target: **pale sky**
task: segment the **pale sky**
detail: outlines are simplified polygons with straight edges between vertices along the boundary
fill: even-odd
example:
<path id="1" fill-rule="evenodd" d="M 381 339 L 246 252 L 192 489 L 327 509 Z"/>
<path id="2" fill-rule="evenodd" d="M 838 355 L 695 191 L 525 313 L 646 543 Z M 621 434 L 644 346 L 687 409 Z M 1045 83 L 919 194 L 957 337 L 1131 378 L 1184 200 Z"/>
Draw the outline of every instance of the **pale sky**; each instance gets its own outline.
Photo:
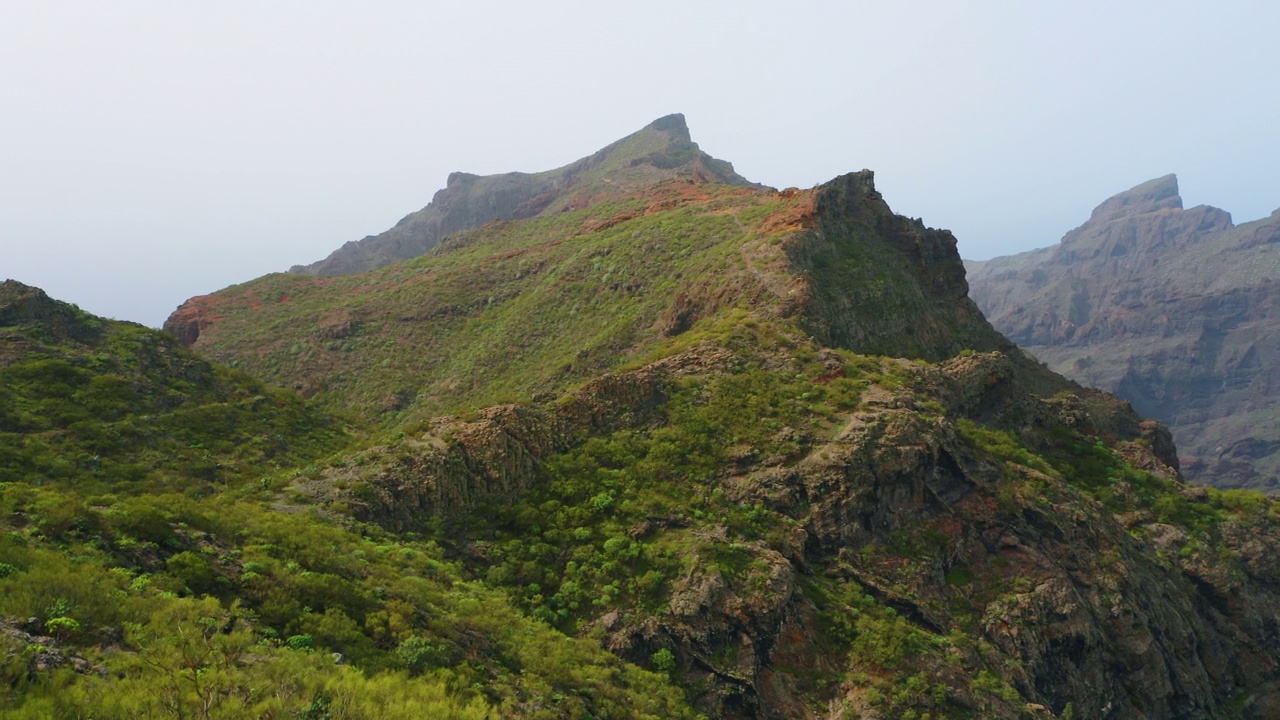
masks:
<path id="1" fill-rule="evenodd" d="M 1280 5 L 1273 2 L 1029 2 L 732 2 L 647 0 L 643 2 L 80 2 L 0 0 L 0 272 L 98 314 L 158 326 L 183 299 L 324 257 L 344 242 L 382 231 L 428 202 L 450 172 L 538 171 L 566 164 L 671 112 L 685 113 L 695 142 L 752 180 L 777 187 L 807 187 L 867 167 L 894 210 L 956 232 L 963 256 L 980 259 L 1052 244 L 1106 197 L 1157 176 L 1177 172 L 1187 206 L 1208 203 L 1230 211 L 1238 222 L 1264 217 L 1280 205 Z"/>

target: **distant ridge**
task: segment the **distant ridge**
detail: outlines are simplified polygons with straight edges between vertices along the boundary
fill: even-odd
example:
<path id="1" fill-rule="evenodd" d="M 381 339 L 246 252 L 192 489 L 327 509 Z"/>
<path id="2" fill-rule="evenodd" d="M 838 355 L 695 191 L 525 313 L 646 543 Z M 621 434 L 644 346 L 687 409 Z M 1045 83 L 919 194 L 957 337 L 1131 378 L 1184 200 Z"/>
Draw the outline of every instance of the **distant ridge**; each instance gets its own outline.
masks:
<path id="1" fill-rule="evenodd" d="M 291 267 L 290 272 L 319 276 L 347 275 L 420 256 L 450 234 L 476 228 L 495 220 L 515 220 L 582 207 L 604 195 L 632 191 L 659 181 L 682 177 L 697 181 L 759 187 L 734 172 L 731 163 L 708 156 L 692 140 L 683 114 L 663 116 L 638 131 L 590 155 L 557 169 L 533 174 L 517 172 L 486 176 L 457 172 L 449 174 L 446 187 L 436 193 L 429 205 L 405 218 L 383 233 L 347 243 L 319 262 Z"/>
<path id="2" fill-rule="evenodd" d="M 1176 176 L 1171 174 L 1135 186 L 1099 204 L 1087 222 L 1066 234 L 1058 245 L 968 265 L 971 295 L 998 330 L 1036 355 L 1053 370 L 1131 401 L 1140 413 L 1168 423 L 1183 454 L 1182 469 L 1193 480 L 1222 487 L 1246 486 L 1280 492 L 1280 368 L 1274 360 L 1280 356 L 1280 214 L 1236 226 L 1228 212 L 1205 205 L 1184 209 Z"/>

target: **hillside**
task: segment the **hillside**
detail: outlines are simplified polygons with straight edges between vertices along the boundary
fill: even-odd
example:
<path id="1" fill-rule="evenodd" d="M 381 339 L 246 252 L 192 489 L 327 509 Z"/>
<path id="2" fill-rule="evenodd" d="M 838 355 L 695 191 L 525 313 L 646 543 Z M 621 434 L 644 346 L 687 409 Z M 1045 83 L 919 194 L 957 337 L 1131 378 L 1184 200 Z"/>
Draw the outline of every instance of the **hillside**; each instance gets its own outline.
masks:
<path id="1" fill-rule="evenodd" d="M 449 175 L 446 188 L 438 191 L 426 207 L 405 217 L 392 228 L 380 234 L 349 242 L 319 262 L 293 267 L 289 272 L 320 276 L 343 275 L 380 267 L 424 254 L 446 236 L 497 220 L 514 220 L 578 209 L 617 192 L 623 193 L 669 178 L 693 178 L 743 186 L 754 185 L 736 174 L 729 163 L 708 156 L 692 141 L 683 115 L 673 114 L 659 119 L 635 133 L 564 167 L 540 173 L 508 173 L 483 177 L 458 171 Z"/>
<path id="2" fill-rule="evenodd" d="M 182 347 L 169 335 L 129 323 L 106 321 L 48 297 L 44 292 L 9 279 L 0 285 L 0 482 L 42 483 L 69 480 L 84 492 L 177 490 L 194 494 L 258 478 L 260 473 L 301 465 L 338 450 L 351 441 L 346 423 L 316 410 L 295 395 L 238 372 L 213 365 Z"/>
<path id="3" fill-rule="evenodd" d="M 805 191 L 777 192 L 690 179 L 666 180 L 568 212 L 489 225 L 453 236 L 421 258 L 345 277 L 269 276 L 185 303 L 166 326 L 211 356 L 300 390 L 323 407 L 342 408 L 390 432 L 384 439 L 301 473 L 289 486 L 297 498 L 394 534 L 436 538 L 469 579 L 504 592 L 522 612 L 571 637 L 589 639 L 629 663 L 666 673 L 707 718 L 1265 717 L 1277 711 L 1280 509 L 1259 494 L 1185 488 L 1167 430 L 1115 399 L 1047 372 L 992 329 L 971 302 L 953 236 L 892 213 L 865 170 Z"/>
<path id="4" fill-rule="evenodd" d="M 1183 486 L 1169 432 L 1116 398 L 1052 374 L 994 331 L 971 301 L 953 235 L 892 213 L 865 170 L 804 191 L 778 192 L 695 177 L 663 178 L 561 213 L 493 223 L 448 237 L 423 257 L 342 277 L 271 275 L 187 302 L 167 324 L 191 349 L 137 328 L 214 374 L 257 384 L 269 400 L 235 422 L 235 443 L 211 448 L 247 465 L 210 483 L 184 461 L 170 465 L 162 481 L 97 483 L 89 463 L 53 479 L 32 471 L 0 485 L 0 717 L 136 717 L 873 718 L 1268 718 L 1280 713 L 1280 504 L 1258 493 Z M 84 327 L 117 327 L 50 300 L 3 316 L 6 332 L 40 339 L 81 370 L 83 384 L 129 363 L 120 345 L 100 345 L 92 357 L 76 356 Z M 284 461 L 244 453 L 278 429 L 278 408 L 310 418 L 293 430 L 331 432 Z M 44 440 L 55 457 L 77 452 L 72 436 L 24 419 L 0 439 L 11 454 Z M 208 445 L 228 429 L 201 423 L 172 447 Z M 86 433 L 113 421 L 89 407 L 67 428 Z M 3 344 L 19 366 L 33 345 Z M 19 403 L 43 402 L 42 392 L 21 386 Z M 174 387 L 170 370 L 155 371 L 150 384 Z M 187 388 L 173 402 L 206 400 Z"/>
<path id="5" fill-rule="evenodd" d="M 963 349 L 988 350 L 1009 345 L 981 319 L 967 298 L 961 266 L 936 262 L 954 251 L 954 237 L 891 214 L 866 172 L 843 177 L 810 191 L 779 192 L 683 180 L 668 181 L 576 211 L 514 223 L 499 223 L 451 238 L 426 256 L 366 273 L 333 279 L 277 274 L 188 301 L 164 325 L 178 337 L 196 337 L 193 348 L 217 360 L 310 395 L 320 403 L 387 424 L 422 419 L 467 408 L 552 394 L 679 344 L 684 332 L 738 307 L 768 318 L 792 318 L 824 342 L 866 353 L 942 359 Z"/>
<path id="6" fill-rule="evenodd" d="M 971 295 L 996 328 L 1057 371 L 1084 384 L 1106 389 L 1132 402 L 1140 413 L 1168 423 L 1183 454 L 1183 472 L 1199 483 L 1280 490 L 1280 370 L 1274 361 L 1280 354 L 1280 214 L 1236 226 L 1228 213 L 1205 205 L 1184 210 L 1174 175 L 1139 185 L 1102 203 L 1085 224 L 1070 232 L 1056 246 L 970 265 Z"/>
<path id="7" fill-rule="evenodd" d="M 144 717 L 443 718 L 542 717 L 549 702 L 565 717 L 694 717 L 678 689 L 662 676 L 627 665 L 587 641 L 574 641 L 521 614 L 503 594 L 464 577 L 434 542 L 377 531 L 298 499 L 285 489 L 305 470 L 359 441 L 350 428 L 296 396 L 195 356 L 169 336 L 140 326 L 97 318 L 13 280 L 0 286 L 0 718 L 88 717 L 127 720 Z"/>

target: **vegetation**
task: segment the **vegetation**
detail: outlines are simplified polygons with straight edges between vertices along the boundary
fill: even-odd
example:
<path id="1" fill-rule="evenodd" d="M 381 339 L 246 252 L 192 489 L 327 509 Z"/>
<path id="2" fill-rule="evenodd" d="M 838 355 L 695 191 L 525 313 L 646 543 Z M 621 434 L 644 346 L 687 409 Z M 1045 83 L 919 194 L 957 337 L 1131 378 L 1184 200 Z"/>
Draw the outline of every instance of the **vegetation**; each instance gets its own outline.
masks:
<path id="1" fill-rule="evenodd" d="M 40 484 L 65 481 L 86 492 L 131 491 L 175 491 L 198 494 L 259 479 L 264 474 L 310 462 L 341 449 L 351 440 L 346 423 L 305 404 L 294 394 L 264 384 L 244 374 L 207 363 L 163 333 L 130 324 L 101 321 L 40 295 L 31 301 L 52 313 L 73 314 L 80 329 L 51 335 L 47 326 L 33 323 L 0 328 L 5 345 L 21 351 L 0 366 L 0 481 Z M 12 297 L 27 295 L 13 288 Z"/>
<path id="2" fill-rule="evenodd" d="M 389 427 L 452 412 L 555 393 L 640 357 L 684 321 L 668 312 L 678 298 L 729 285 L 748 292 L 755 282 L 741 248 L 760 233 L 758 225 L 783 202 L 771 194 L 744 188 L 672 182 L 644 194 L 599 202 L 581 210 L 491 226 L 450 238 L 429 255 L 359 275 L 334 278 L 272 275 L 210 297 L 221 319 L 201 333 L 197 348 L 215 358 L 281 385 L 315 386 L 315 400 L 326 407 L 349 409 Z"/>
<path id="3" fill-rule="evenodd" d="M 239 373 L 206 364 L 158 332 L 96 320 L 89 339 L 40 337 L 43 325 L 14 325 L 2 329 L 26 350 L 0 369 L 7 397 L 0 504 L 0 693 L 0 717 L 452 717 L 693 717 L 681 693 L 663 676 L 620 662 L 588 641 L 571 639 L 522 614 L 502 595 L 466 579 L 430 540 L 399 537 L 284 502 L 278 491 L 298 470 L 298 464 L 341 449 L 352 440 L 343 425 L 287 392 L 267 388 Z"/>
<path id="4" fill-rule="evenodd" d="M 570 632 L 579 632 L 604 609 L 627 608 L 659 615 L 670 597 L 670 580 L 687 575 L 693 565 L 708 565 L 731 579 L 749 580 L 755 553 L 742 543 L 761 542 L 776 549 L 789 550 L 784 528 L 795 521 L 759 504 L 734 501 L 720 483 L 741 463 L 795 461 L 820 437 L 830 436 L 840 415 L 854 409 L 865 381 L 852 377 L 822 378 L 821 363 L 795 359 L 790 372 L 770 372 L 758 366 L 742 365 L 737 372 L 709 378 L 689 377 L 680 382 L 651 429 L 623 429 L 605 436 L 591 436 L 571 450 L 549 458 L 545 464 L 552 480 L 512 502 L 485 507 L 463 519 L 455 533 L 482 543 L 485 580 L 517 590 L 517 598 L 531 614 Z M 733 542 L 717 542 L 700 531 L 723 527 Z M 761 336 L 742 325 L 740 340 L 759 344 Z"/>
<path id="5" fill-rule="evenodd" d="M 1074 668 L 1096 661 L 1109 618 L 1125 617 L 1145 641 L 1106 645 L 1108 667 L 1144 667 L 1144 649 L 1195 636 L 1208 654 L 1228 645 L 1244 659 L 1190 668 L 1223 687 L 1245 686 L 1275 652 L 1251 646 L 1225 603 L 1209 624 L 1197 612 L 1220 577 L 1243 604 L 1268 570 L 1255 560 L 1280 525 L 1276 503 L 1254 494 L 1189 490 L 1163 470 L 1128 414 L 1049 394 L 1063 385 L 1020 357 L 987 352 L 990 336 L 967 306 L 938 307 L 947 277 L 921 280 L 920 248 L 946 245 L 920 223 L 884 216 L 873 193 L 841 223 L 813 216 L 817 195 L 671 181 L 639 194 L 610 194 L 585 207 L 471 231 L 447 240 L 431 256 L 340 279 L 274 275 L 203 300 L 221 318 L 201 331 L 199 347 L 241 367 L 217 367 L 152 330 L 93 318 L 13 283 L 0 296 L 0 717 L 359 718 L 375 717 L 662 718 L 764 715 L 767 704 L 853 718 L 1066 717 L 1101 712 L 1101 697 L 1129 715 L 1147 713 L 1149 698 L 1100 670 L 1081 683 Z M 420 514 L 431 496 L 465 498 L 404 532 L 376 510 L 354 517 L 360 498 L 382 497 L 384 514 Z M 519 425 L 486 424 L 490 405 L 509 402 L 551 439 L 526 446 Z M 654 384 L 639 407 L 606 408 L 622 371 Z M 497 482 L 482 445 L 521 462 Z M 467 425 L 485 442 L 468 445 L 448 431 Z M 1210 697 L 1206 709 L 1229 712 L 1230 699 Z M 859 355 L 859 347 L 911 357 Z M 245 371 L 301 391 L 272 388 Z M 375 460 L 394 456 L 403 474 Z"/>

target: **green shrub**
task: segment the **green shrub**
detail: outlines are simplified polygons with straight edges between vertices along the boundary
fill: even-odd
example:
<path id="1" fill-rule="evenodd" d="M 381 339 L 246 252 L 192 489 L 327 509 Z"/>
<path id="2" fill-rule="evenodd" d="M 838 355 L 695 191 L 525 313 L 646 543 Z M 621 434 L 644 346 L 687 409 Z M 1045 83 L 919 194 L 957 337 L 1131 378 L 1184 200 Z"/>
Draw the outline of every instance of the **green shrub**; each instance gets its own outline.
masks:
<path id="1" fill-rule="evenodd" d="M 676 660 L 674 655 L 668 648 L 662 648 L 655 652 L 651 658 L 651 664 L 654 669 L 659 672 L 668 673 L 673 672 L 676 668 Z"/>

